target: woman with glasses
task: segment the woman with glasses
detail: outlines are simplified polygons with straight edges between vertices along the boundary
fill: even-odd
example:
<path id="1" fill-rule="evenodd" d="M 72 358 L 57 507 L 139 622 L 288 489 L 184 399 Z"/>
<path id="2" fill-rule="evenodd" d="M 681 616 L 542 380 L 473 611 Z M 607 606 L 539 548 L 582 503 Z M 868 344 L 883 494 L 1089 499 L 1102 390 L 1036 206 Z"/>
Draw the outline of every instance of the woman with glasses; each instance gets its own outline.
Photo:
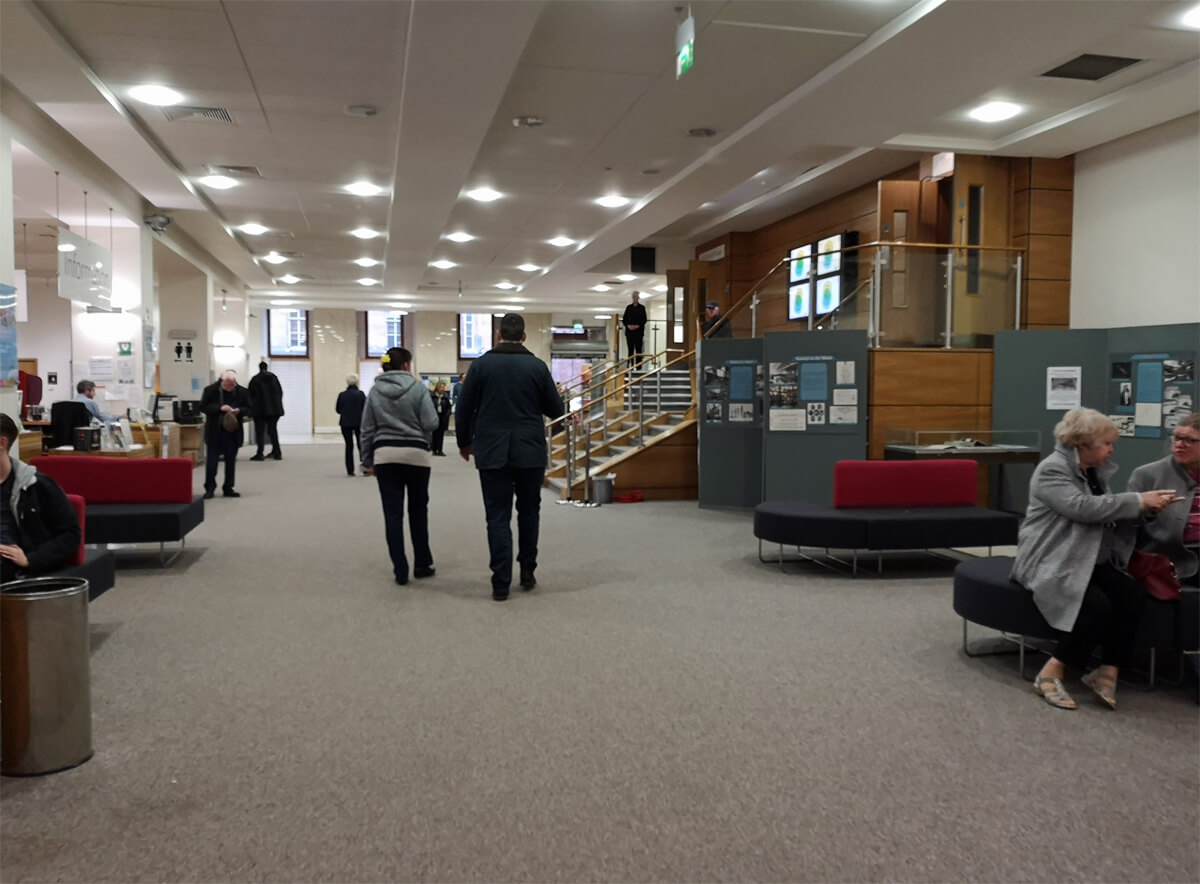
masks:
<path id="1" fill-rule="evenodd" d="M 1101 664 L 1083 677 L 1083 682 L 1106 707 L 1116 709 L 1115 689 L 1119 669 L 1128 664 L 1145 599 L 1141 586 L 1124 571 L 1128 557 L 1117 531 L 1118 523 L 1137 520 L 1144 513 L 1158 513 L 1176 496 L 1169 485 L 1141 492 L 1111 493 L 1109 483 L 1118 466 L 1109 462 L 1119 430 L 1109 418 L 1094 409 L 1078 408 L 1067 412 L 1053 431 L 1058 445 L 1035 469 L 1030 485 L 1028 510 L 1020 532 L 1012 578 L 1030 589 L 1040 613 L 1061 636 L 1051 657 L 1034 680 L 1034 690 L 1055 708 L 1074 709 L 1078 706 L 1062 685 L 1067 666 L 1084 668 L 1097 644 L 1102 645 Z"/>

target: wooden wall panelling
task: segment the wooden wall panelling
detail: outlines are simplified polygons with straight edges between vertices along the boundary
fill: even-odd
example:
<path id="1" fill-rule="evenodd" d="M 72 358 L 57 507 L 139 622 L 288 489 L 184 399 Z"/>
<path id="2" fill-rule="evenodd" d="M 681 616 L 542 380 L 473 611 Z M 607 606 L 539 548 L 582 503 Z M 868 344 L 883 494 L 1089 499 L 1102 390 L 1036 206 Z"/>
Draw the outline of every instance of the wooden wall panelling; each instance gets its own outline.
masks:
<path id="1" fill-rule="evenodd" d="M 1072 232 L 1073 191 L 1033 189 L 1027 192 L 1029 205 L 1028 232 L 1032 234 L 1046 234 L 1064 236 L 1070 236 Z"/>
<path id="2" fill-rule="evenodd" d="M 619 495 L 636 489 L 641 490 L 647 500 L 686 500 L 698 498 L 698 466 L 696 425 L 681 430 L 666 440 L 642 450 L 615 468 L 614 492 Z"/>
<path id="3" fill-rule="evenodd" d="M 1065 327 L 1069 326 L 1069 291 L 1070 283 L 1066 280 L 1027 280 L 1024 284 L 1022 297 L 1024 308 L 1025 322 L 1028 327 L 1038 326 Z"/>
<path id="4" fill-rule="evenodd" d="M 870 459 L 883 459 L 888 430 L 905 429 L 950 430 L 974 431 L 991 429 L 991 407 L 971 405 L 919 406 L 874 406 L 870 407 L 869 455 Z"/>
<path id="5" fill-rule="evenodd" d="M 1012 162 L 1012 179 L 1014 192 L 1029 189 L 1031 177 L 1031 160 L 1028 158 L 1014 158 Z"/>
<path id="6" fill-rule="evenodd" d="M 1026 256 L 1029 280 L 1070 280 L 1071 237 L 1031 234 L 1028 238 L 1028 249 Z"/>
<path id="7" fill-rule="evenodd" d="M 877 349 L 870 352 L 871 405 L 975 405 L 991 403 L 991 379 L 992 353 L 986 350 L 899 350 Z"/>
<path id="8" fill-rule="evenodd" d="M 1032 158 L 1030 162 L 1030 172 L 1029 187 L 1036 188 L 1066 190 L 1073 190 L 1074 174 L 1074 155 L 1056 159 L 1048 158 Z"/>

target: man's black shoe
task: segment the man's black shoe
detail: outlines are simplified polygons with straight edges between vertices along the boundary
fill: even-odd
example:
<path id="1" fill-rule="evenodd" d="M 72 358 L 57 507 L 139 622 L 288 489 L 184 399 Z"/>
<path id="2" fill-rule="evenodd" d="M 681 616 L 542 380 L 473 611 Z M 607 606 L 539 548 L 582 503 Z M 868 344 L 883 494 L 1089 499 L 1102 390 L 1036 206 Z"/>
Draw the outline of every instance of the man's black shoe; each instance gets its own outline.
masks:
<path id="1" fill-rule="evenodd" d="M 499 591 L 493 590 L 492 597 L 493 600 L 499 602 L 507 601 L 509 597 L 509 591 Z"/>
<path id="2" fill-rule="evenodd" d="M 401 577 L 397 576 L 395 579 L 396 584 L 402 586 L 407 585 L 409 581 L 407 576 Z"/>
<path id="3" fill-rule="evenodd" d="M 271 455 L 271 459 L 278 460 L 282 460 L 282 456 L 281 453 L 276 453 Z"/>
<path id="4" fill-rule="evenodd" d="M 417 578 L 426 578 L 434 576 L 436 573 L 436 568 L 432 567 L 416 567 L 413 572 L 414 576 Z"/>
<path id="5" fill-rule="evenodd" d="M 260 462 L 266 460 L 262 453 L 259 453 L 249 458 L 249 461 L 258 461 Z"/>
<path id="6" fill-rule="evenodd" d="M 532 570 L 521 568 L 520 573 L 520 586 L 523 591 L 530 591 L 538 584 Z"/>
<path id="7" fill-rule="evenodd" d="M 215 496 L 215 492 L 210 490 L 205 492 L 203 496 L 205 500 L 213 499 Z"/>
<path id="8" fill-rule="evenodd" d="M 229 498 L 237 498 L 242 495 L 234 490 L 230 489 L 230 490 L 223 490 L 223 496 Z"/>

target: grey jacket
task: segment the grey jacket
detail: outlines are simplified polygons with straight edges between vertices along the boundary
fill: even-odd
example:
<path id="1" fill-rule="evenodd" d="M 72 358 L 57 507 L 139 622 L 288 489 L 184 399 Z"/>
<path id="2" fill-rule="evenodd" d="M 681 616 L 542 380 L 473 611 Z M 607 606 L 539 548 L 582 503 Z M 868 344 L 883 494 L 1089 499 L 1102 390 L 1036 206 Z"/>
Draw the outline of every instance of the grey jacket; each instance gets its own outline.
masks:
<path id="1" fill-rule="evenodd" d="M 429 451 L 432 431 L 438 427 L 438 417 L 427 388 L 407 371 L 387 371 L 376 377 L 363 409 L 360 434 L 360 458 L 364 468 L 373 467 L 373 452 L 380 446 L 413 447 Z"/>
<path id="2" fill-rule="evenodd" d="M 1162 459 L 1142 466 L 1134 470 L 1128 482 L 1128 490 L 1132 492 L 1172 489 L 1188 500 L 1170 505 L 1157 514 L 1143 513 L 1141 522 L 1122 526 L 1121 537 L 1123 554 L 1127 560 L 1134 547 L 1146 552 L 1164 554 L 1171 558 L 1177 573 L 1182 578 L 1193 576 L 1200 568 L 1200 561 L 1195 550 L 1186 548 L 1181 541 L 1192 505 L 1191 499 L 1199 490 L 1196 481 L 1180 466 L 1171 454 Z"/>
<path id="3" fill-rule="evenodd" d="M 1076 451 L 1057 445 L 1054 451 L 1037 466 L 1031 479 L 1027 512 L 1019 532 L 1017 554 L 1011 577 L 1032 591 L 1036 605 L 1049 624 L 1056 629 L 1069 632 L 1073 627 L 1100 551 L 1105 524 L 1137 519 L 1141 509 L 1140 496 L 1133 492 L 1109 494 L 1109 480 L 1119 467 L 1110 462 L 1097 467 L 1097 475 L 1106 494 L 1092 495 Z"/>

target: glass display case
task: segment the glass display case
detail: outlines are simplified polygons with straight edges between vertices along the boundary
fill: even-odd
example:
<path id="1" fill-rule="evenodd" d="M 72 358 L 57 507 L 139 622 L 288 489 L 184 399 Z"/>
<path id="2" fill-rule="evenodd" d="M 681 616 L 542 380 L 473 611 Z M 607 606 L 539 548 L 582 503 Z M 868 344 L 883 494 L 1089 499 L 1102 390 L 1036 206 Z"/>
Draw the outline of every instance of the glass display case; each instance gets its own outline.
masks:
<path id="1" fill-rule="evenodd" d="M 980 429 L 960 430 L 951 429 L 937 430 L 893 428 L 885 431 L 885 459 L 921 459 L 954 458 L 970 459 L 990 463 L 1037 463 L 1041 458 L 1041 430 L 984 430 Z"/>

